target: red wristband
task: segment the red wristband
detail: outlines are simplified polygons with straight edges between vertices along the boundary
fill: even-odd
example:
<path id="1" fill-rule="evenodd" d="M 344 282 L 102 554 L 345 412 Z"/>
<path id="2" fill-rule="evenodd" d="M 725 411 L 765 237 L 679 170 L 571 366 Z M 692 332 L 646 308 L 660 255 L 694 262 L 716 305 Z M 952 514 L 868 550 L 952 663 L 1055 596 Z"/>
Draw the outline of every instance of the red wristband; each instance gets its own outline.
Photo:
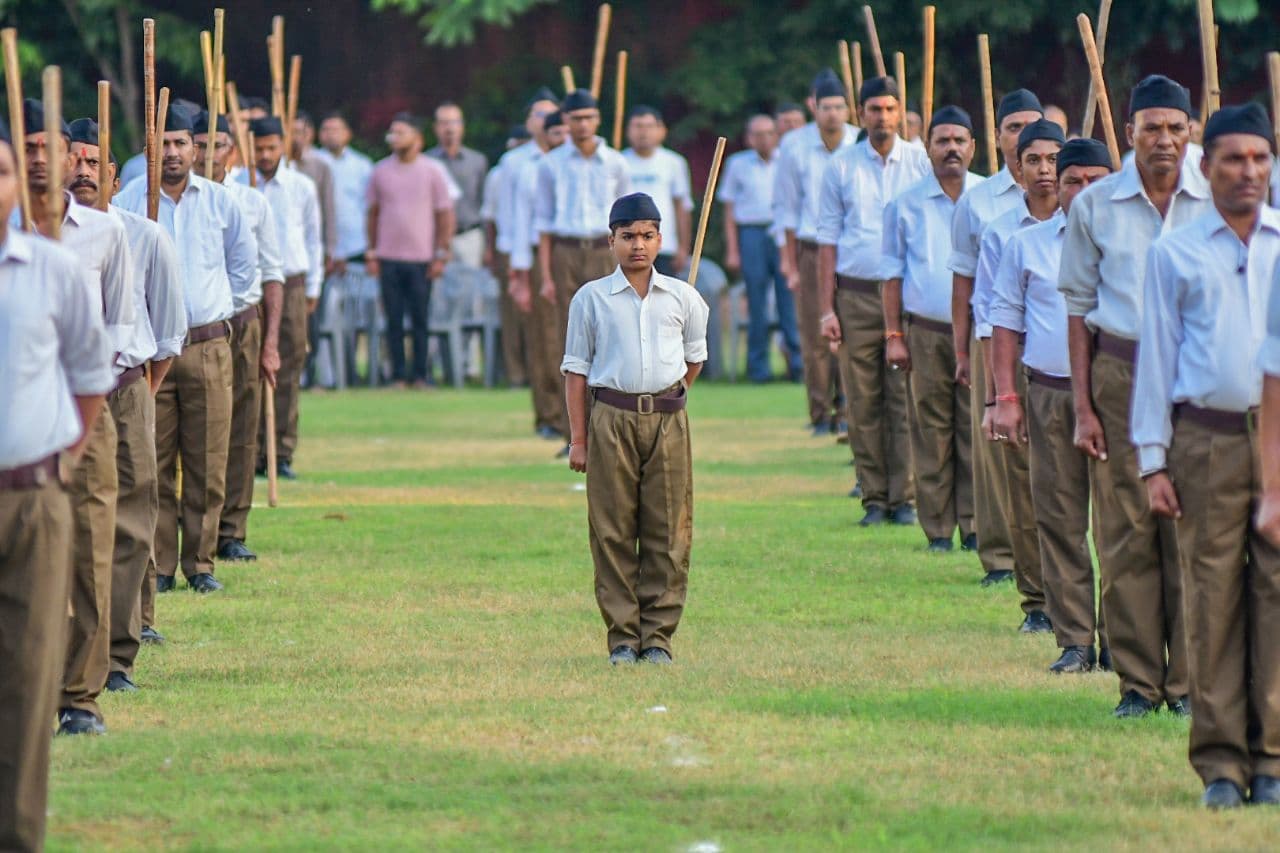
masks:
<path id="1" fill-rule="evenodd" d="M 1020 403 L 1020 397 L 1016 394 L 1005 394 L 1003 395 L 996 395 L 995 400 L 998 402 L 1009 402 Z"/>

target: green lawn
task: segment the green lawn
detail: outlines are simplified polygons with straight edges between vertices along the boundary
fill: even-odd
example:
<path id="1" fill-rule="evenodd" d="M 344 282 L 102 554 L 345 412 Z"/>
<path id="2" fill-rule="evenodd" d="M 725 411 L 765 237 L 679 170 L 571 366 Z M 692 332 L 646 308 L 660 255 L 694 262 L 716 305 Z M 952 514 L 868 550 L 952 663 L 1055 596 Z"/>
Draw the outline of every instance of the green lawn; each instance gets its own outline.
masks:
<path id="1" fill-rule="evenodd" d="M 249 542 L 264 558 L 249 567 L 219 570 L 228 590 L 206 598 L 178 591 L 159 598 L 159 626 L 169 644 L 141 653 L 137 695 L 104 697 L 109 736 L 55 742 L 50 810 L 50 849 L 565 849 L 662 851 L 863 848 L 958 849 L 1274 849 L 1279 814 L 1208 815 L 1196 807 L 1200 787 L 1186 760 L 1186 724 L 1167 715 L 1127 724 L 1110 718 L 1118 695 L 1113 676 L 1052 678 L 1044 670 L 1056 655 L 1050 638 L 1019 636 L 1016 591 L 980 589 L 973 555 L 928 556 L 919 529 L 858 530 L 846 449 L 805 433 L 801 389 L 705 384 L 693 394 L 696 511 L 691 592 L 672 667 L 611 670 L 594 598 L 581 478 L 550 458 L 557 447 L 533 437 L 523 392 L 353 392 L 305 397 L 299 483 L 283 484 L 280 508 L 254 510 Z"/>

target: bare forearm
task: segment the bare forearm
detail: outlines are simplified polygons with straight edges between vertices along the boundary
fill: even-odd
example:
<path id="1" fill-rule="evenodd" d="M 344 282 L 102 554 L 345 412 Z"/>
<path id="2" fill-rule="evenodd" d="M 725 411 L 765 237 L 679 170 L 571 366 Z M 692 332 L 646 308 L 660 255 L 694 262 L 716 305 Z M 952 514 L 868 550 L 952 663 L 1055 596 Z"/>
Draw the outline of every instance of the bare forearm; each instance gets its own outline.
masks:
<path id="1" fill-rule="evenodd" d="M 957 274 L 953 274 L 953 283 L 951 307 L 954 349 L 957 354 L 968 355 L 971 335 L 970 303 L 973 291 L 973 278 Z"/>
<path id="2" fill-rule="evenodd" d="M 550 234 L 543 234 L 539 236 L 538 255 L 538 260 L 539 268 L 543 281 L 547 282 L 552 280 L 551 269 L 552 239 Z"/>
<path id="3" fill-rule="evenodd" d="M 379 216 L 379 207 L 375 204 L 371 204 L 368 209 L 366 216 L 366 227 L 367 249 L 370 252 L 375 252 L 377 243 L 377 235 Z"/>
<path id="4" fill-rule="evenodd" d="M 782 247 L 783 259 L 787 268 L 794 274 L 798 274 L 797 259 L 797 246 L 796 231 L 787 228 L 784 232 L 784 243 Z"/>
<path id="5" fill-rule="evenodd" d="M 168 359 L 154 360 L 150 362 L 150 391 L 153 397 L 158 390 L 171 367 L 174 359 L 169 357 Z"/>
<path id="6" fill-rule="evenodd" d="M 448 252 L 456 232 L 456 218 L 453 209 L 435 212 L 435 246 L 437 253 Z"/>
<path id="7" fill-rule="evenodd" d="M 83 427 L 80 437 L 68 450 L 74 456 L 78 456 L 83 450 L 104 404 L 106 395 L 77 395 L 74 399 Z"/>
<path id="8" fill-rule="evenodd" d="M 283 308 L 283 285 L 278 282 L 266 282 L 264 286 L 263 304 L 264 310 L 264 344 L 268 343 L 274 346 L 278 346 L 280 325 Z"/>
<path id="9" fill-rule="evenodd" d="M 585 444 L 588 438 L 588 409 L 587 380 L 585 376 L 574 373 L 567 373 L 564 378 L 565 384 L 566 401 L 570 425 L 570 443 L 576 445 Z"/>
<path id="10" fill-rule="evenodd" d="M 686 374 L 684 380 L 685 387 L 690 389 L 702 371 L 704 363 L 692 363 L 686 362 Z"/>
<path id="11" fill-rule="evenodd" d="M 834 313 L 835 309 L 836 251 L 834 246 L 821 245 L 818 251 L 818 287 L 819 305 L 824 314 Z"/>
<path id="12" fill-rule="evenodd" d="M 727 255 L 738 255 L 739 247 L 737 228 L 733 216 L 733 207 L 732 203 L 724 203 L 722 212 L 723 220 L 724 237 Z"/>
<path id="13" fill-rule="evenodd" d="M 687 254 L 691 252 L 692 220 L 692 214 L 690 208 L 680 205 L 677 211 L 677 221 L 678 251 L 682 253 Z"/>
<path id="14" fill-rule="evenodd" d="M 1091 372 L 1093 353 L 1093 336 L 1081 316 L 1068 316 L 1068 338 L 1069 354 L 1072 383 L 1073 399 L 1076 411 L 1092 411 Z"/>
<path id="15" fill-rule="evenodd" d="M 902 302 L 902 279 L 889 279 L 883 285 L 881 294 L 886 333 L 894 332 L 899 333 L 903 332 Z"/>
<path id="16" fill-rule="evenodd" d="M 1016 380 L 1016 363 L 1018 344 L 1017 333 L 1007 328 L 995 327 L 991 341 L 991 369 L 987 372 L 994 378 L 994 390 L 996 395 L 1011 395 L 1017 393 Z"/>

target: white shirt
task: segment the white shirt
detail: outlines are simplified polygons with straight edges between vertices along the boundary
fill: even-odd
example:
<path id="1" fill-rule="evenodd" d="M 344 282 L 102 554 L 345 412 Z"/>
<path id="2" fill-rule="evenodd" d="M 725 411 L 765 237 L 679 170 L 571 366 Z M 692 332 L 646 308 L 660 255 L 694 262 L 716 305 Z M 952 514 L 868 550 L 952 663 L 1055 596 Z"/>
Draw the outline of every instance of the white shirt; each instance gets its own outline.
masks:
<path id="1" fill-rule="evenodd" d="M 496 224 L 499 215 L 501 186 L 502 182 L 502 166 L 500 162 L 489 169 L 484 181 L 482 192 L 482 203 L 480 209 L 480 219 L 484 222 Z"/>
<path id="2" fill-rule="evenodd" d="M 692 210 L 690 170 L 687 160 L 679 154 L 664 147 L 658 147 L 649 157 L 643 157 L 630 147 L 622 152 L 627 165 L 631 192 L 642 192 L 648 194 L 654 201 L 660 213 L 660 231 L 662 239 L 661 255 L 675 255 L 679 247 L 677 216 L 677 205 L 688 212 Z"/>
<path id="3" fill-rule="evenodd" d="M 544 152 L 535 141 L 531 140 L 503 154 L 498 163 L 497 189 L 494 195 L 495 205 L 493 218 L 496 232 L 496 246 L 499 251 L 510 254 L 513 250 L 512 237 L 512 220 L 515 201 L 516 182 L 520 173 L 522 164 L 529 159 L 541 156 Z M 486 203 L 491 197 L 487 189 L 485 193 Z"/>
<path id="4" fill-rule="evenodd" d="M 1065 296 L 1070 316 L 1083 316 L 1089 328 L 1130 340 L 1137 340 L 1142 323 L 1143 283 L 1148 250 L 1156 238 L 1198 218 L 1213 207 L 1203 183 L 1187 182 L 1185 170 L 1163 219 L 1147 195 L 1136 166 L 1130 163 L 1117 172 L 1089 186 L 1074 199 L 1069 214 L 1059 284 Z"/>
<path id="5" fill-rule="evenodd" d="M 535 212 L 535 228 L 537 233 L 572 238 L 597 238 L 608 234 L 608 218 L 613 202 L 631 191 L 625 159 L 597 135 L 595 152 L 586 158 L 570 140 L 541 158 Z"/>
<path id="6" fill-rule="evenodd" d="M 749 149 L 732 154 L 725 161 L 716 198 L 722 203 L 733 204 L 733 221 L 740 226 L 770 226 L 774 220 L 773 197 L 777 158 L 777 150 L 772 151 L 768 160 L 762 159 L 756 151 Z"/>
<path id="7" fill-rule="evenodd" d="M 509 265 L 512 270 L 526 271 L 532 269 L 539 237 L 535 227 L 535 211 L 537 199 L 540 164 L 547 153 L 535 147 L 534 151 L 522 159 L 508 163 L 505 168 L 516 170 L 505 179 L 510 185 L 510 196 L 511 208 L 507 214 L 510 251 Z"/>
<path id="8" fill-rule="evenodd" d="M 124 227 L 117 219 L 101 211 L 78 204 L 70 193 L 66 193 L 66 204 L 60 242 L 79 262 L 81 270 L 100 294 L 104 322 L 113 352 L 121 352 L 133 339 L 135 315 L 132 260 Z"/>
<path id="9" fill-rule="evenodd" d="M 114 388 L 115 377 L 111 368 L 112 352 L 102 317 L 100 287 L 90 285 L 74 256 L 54 243 L 10 228 L 5 242 L 0 248 L 0 365 L 0 413 L 0 471 L 36 462 L 77 442 L 83 429 L 72 395 L 106 394 Z"/>
<path id="10" fill-rule="evenodd" d="M 992 332 L 992 327 L 989 317 L 989 310 L 994 282 L 1005 246 L 1009 238 L 1017 231 L 1036 224 L 1041 221 L 1032 215 L 1026 205 L 1024 199 L 1023 203 L 1007 211 L 987 225 L 982 234 L 980 244 L 979 261 L 975 276 L 971 305 L 973 310 L 974 334 L 980 339 L 990 339 Z"/>
<path id="11" fill-rule="evenodd" d="M 363 256 L 367 248 L 367 188 L 374 164 L 370 158 L 348 146 L 337 156 L 326 149 L 316 149 L 314 153 L 329 165 L 333 179 L 335 216 L 337 231 L 336 256 L 343 259 Z"/>
<path id="12" fill-rule="evenodd" d="M 260 172 L 257 177 L 257 188 L 265 197 L 274 216 L 276 237 L 279 243 L 282 266 L 285 277 L 306 275 L 306 297 L 314 299 L 320 297 L 324 272 L 324 255 L 318 194 L 314 182 L 302 173 L 291 169 L 279 168 L 271 179 L 266 179 Z"/>
<path id="13" fill-rule="evenodd" d="M 786 230 L 793 231 L 797 239 L 813 242 L 817 239 L 820 200 L 824 170 L 835 153 L 853 145 L 856 139 L 856 131 L 850 126 L 846 126 L 834 152 L 828 150 L 816 125 L 811 124 L 788 134 L 779 154 L 775 176 L 774 197 L 774 221 Z"/>
<path id="14" fill-rule="evenodd" d="M 951 224 L 957 205 L 944 191 L 934 173 L 930 172 L 904 190 L 885 207 L 882 243 L 882 268 L 877 278 L 902 280 L 903 308 L 907 313 L 947 324 L 951 323 L 952 272 L 946 266 L 951 250 Z M 967 191 L 982 181 L 981 176 L 966 172 L 963 189 Z"/>
<path id="15" fill-rule="evenodd" d="M 230 191 L 192 173 L 178 203 L 161 190 L 159 197 L 159 223 L 171 236 L 179 255 L 189 327 L 197 327 L 230 318 L 234 314 L 233 292 L 244 294 L 250 292 L 257 269 L 257 247 L 251 231 Z M 137 179 L 124 188 L 112 203 L 141 217 L 147 213 L 146 180 Z"/>
<path id="16" fill-rule="evenodd" d="M 618 267 L 611 276 L 589 282 L 575 294 L 570 305 L 562 373 L 584 374 L 590 387 L 603 387 L 630 394 L 657 393 L 684 379 L 688 363 L 705 363 L 708 354 L 706 337 L 709 309 L 699 293 L 686 283 L 653 270 L 648 293 L 642 300 Z"/>
<path id="17" fill-rule="evenodd" d="M 867 280 L 879 280 L 884 265 L 882 249 L 885 208 L 900 192 L 930 173 L 931 169 L 927 154 L 894 136 L 890 153 L 882 157 L 867 140 L 843 149 L 829 159 L 822 179 L 816 240 L 819 244 L 837 247 L 836 269 L 840 275 Z"/>
<path id="18" fill-rule="evenodd" d="M 1011 235 L 1004 248 L 994 282 L 988 313 L 990 325 L 1026 335 L 1022 361 L 1030 368 L 1055 377 L 1070 377 L 1066 304 L 1057 284 L 1066 227 L 1066 217 L 1060 209 L 1048 220 L 1027 227 Z"/>
<path id="19" fill-rule="evenodd" d="M 124 227 L 132 260 L 135 318 L 132 337 L 128 345 L 122 349 L 115 363 L 117 376 L 129 368 L 141 366 L 150 360 L 164 360 L 180 355 L 188 328 L 178 256 L 172 241 L 160 226 L 146 218 L 112 205 L 108 210 Z"/>
<path id="20" fill-rule="evenodd" d="M 254 236 L 258 253 L 257 269 L 253 284 L 249 291 L 242 294 L 234 294 L 234 309 L 237 314 L 261 302 L 263 293 L 262 286 L 264 282 L 284 283 L 283 263 L 275 228 L 274 217 L 265 196 L 244 184 L 228 180 L 223 183 L 234 195 Z"/>
<path id="21" fill-rule="evenodd" d="M 997 217 L 1023 202 L 1023 190 L 1014 180 L 1006 166 L 995 175 L 983 180 L 959 199 L 952 223 L 952 250 L 948 262 L 948 268 L 954 273 L 971 278 L 976 275 L 979 257 L 981 235 L 986 226 Z"/>
<path id="22" fill-rule="evenodd" d="M 1258 358 L 1266 333 L 1266 311 L 1280 256 L 1280 213 L 1264 205 L 1247 247 L 1214 208 L 1186 226 L 1170 232 L 1153 243 L 1146 266 L 1144 287 L 1145 303 L 1132 401 L 1131 438 L 1138 451 L 1140 471 L 1144 476 L 1164 468 L 1172 436 L 1172 408 L 1183 401 L 1199 407 L 1244 413 L 1260 404 L 1263 377 Z"/>

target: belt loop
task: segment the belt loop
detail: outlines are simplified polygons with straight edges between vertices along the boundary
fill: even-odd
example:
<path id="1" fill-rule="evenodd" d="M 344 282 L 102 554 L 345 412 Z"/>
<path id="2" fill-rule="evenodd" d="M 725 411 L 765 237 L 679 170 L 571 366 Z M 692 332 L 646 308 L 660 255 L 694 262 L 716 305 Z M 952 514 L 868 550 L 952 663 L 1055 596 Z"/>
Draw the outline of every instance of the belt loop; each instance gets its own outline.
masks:
<path id="1" fill-rule="evenodd" d="M 650 394 L 642 394 L 637 397 L 637 410 L 639 414 L 648 415 L 654 413 L 654 396 Z"/>

